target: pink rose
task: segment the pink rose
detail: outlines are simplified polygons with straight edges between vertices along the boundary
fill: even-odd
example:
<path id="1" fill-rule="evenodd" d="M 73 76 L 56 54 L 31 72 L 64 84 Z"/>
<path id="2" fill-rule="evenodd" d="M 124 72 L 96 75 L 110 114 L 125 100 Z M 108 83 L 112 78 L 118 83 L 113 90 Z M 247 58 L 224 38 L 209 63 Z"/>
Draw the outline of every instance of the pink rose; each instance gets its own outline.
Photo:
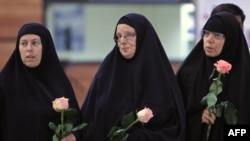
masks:
<path id="1" fill-rule="evenodd" d="M 153 116 L 153 113 L 151 109 L 145 107 L 145 108 L 138 112 L 137 115 L 139 121 L 143 123 L 147 123 Z"/>
<path id="2" fill-rule="evenodd" d="M 63 97 L 59 98 L 57 98 L 52 102 L 53 106 L 53 109 L 58 112 L 60 112 L 64 110 L 67 110 L 69 107 L 68 100 L 70 99 Z"/>
<path id="3" fill-rule="evenodd" d="M 214 64 L 214 65 L 219 73 L 226 74 L 224 73 L 229 73 L 230 69 L 231 71 L 232 65 L 231 64 L 224 60 L 218 60 L 220 61 L 216 61 L 218 62 Z"/>

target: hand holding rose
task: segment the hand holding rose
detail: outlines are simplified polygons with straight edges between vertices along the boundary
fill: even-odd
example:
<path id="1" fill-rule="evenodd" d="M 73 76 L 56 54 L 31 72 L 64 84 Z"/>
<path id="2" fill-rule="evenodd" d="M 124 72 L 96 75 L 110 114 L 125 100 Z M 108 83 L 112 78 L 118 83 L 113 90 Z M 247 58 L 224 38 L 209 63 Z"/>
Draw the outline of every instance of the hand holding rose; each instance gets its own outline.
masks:
<path id="1" fill-rule="evenodd" d="M 60 117 L 61 122 L 58 126 L 56 125 L 52 122 L 49 123 L 49 127 L 53 130 L 55 131 L 55 133 L 52 138 L 52 141 L 74 141 L 75 137 L 70 133 L 79 130 L 83 128 L 88 125 L 85 123 L 83 123 L 75 127 L 73 126 L 75 122 L 75 116 L 77 113 L 76 109 L 70 108 L 68 103 L 69 99 L 64 97 L 60 97 L 62 98 L 56 98 L 52 103 L 53 108 L 56 112 L 60 112 L 61 114 L 61 119 Z"/>
<path id="2" fill-rule="evenodd" d="M 232 65 L 226 61 L 224 60 L 219 60 L 214 64 L 215 68 L 210 77 L 213 77 L 215 69 L 218 73 L 218 75 L 215 79 L 214 77 L 212 84 L 210 85 L 208 94 L 202 98 L 201 102 L 203 105 L 207 105 L 207 109 L 204 110 L 201 118 L 203 123 L 208 123 L 207 138 L 208 139 L 210 134 L 211 124 L 214 124 L 216 117 L 221 117 L 223 114 L 227 124 L 236 124 L 237 120 L 236 111 L 237 111 L 232 103 L 228 101 L 220 102 L 222 103 L 217 104 L 217 97 L 223 90 L 223 84 L 220 78 L 226 74 L 228 74 L 232 67 Z M 224 114 L 221 113 L 224 111 Z"/>
<path id="3" fill-rule="evenodd" d="M 76 141 L 76 139 L 74 135 L 75 134 L 70 133 L 70 134 L 62 138 L 60 141 Z"/>
<path id="4" fill-rule="evenodd" d="M 128 135 L 127 131 L 131 128 L 137 123 L 139 122 L 143 123 L 147 123 L 153 116 L 153 114 L 152 110 L 146 107 L 145 108 L 141 110 L 137 113 L 136 114 L 137 118 L 135 120 L 133 112 L 129 113 L 130 114 L 125 115 L 121 121 L 121 123 L 122 127 L 115 126 L 111 128 L 110 132 L 109 132 L 108 136 L 111 141 L 125 141 L 127 139 Z"/>

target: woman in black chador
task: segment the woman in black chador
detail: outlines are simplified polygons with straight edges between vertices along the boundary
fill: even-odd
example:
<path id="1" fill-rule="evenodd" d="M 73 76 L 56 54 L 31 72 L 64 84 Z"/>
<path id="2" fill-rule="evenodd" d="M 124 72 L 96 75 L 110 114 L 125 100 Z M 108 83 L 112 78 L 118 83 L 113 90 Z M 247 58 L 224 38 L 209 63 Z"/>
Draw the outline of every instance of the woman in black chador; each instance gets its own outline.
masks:
<path id="1" fill-rule="evenodd" d="M 83 137 L 82 141 L 109 141 L 107 136 L 112 126 L 116 125 L 120 126 L 121 120 L 124 115 L 133 111 L 137 111 L 147 107 L 153 111 L 153 117 L 148 123 L 143 126 L 138 124 L 129 131 L 129 135 L 127 141 L 184 141 L 184 137 L 185 119 L 183 103 L 176 79 L 170 63 L 162 45 L 154 29 L 151 24 L 143 15 L 132 13 L 120 18 L 115 28 L 114 38 L 115 42 L 115 46 L 105 58 L 94 78 L 85 101 L 82 108 L 83 122 L 87 122 L 88 126 L 83 131 Z"/>
<path id="2" fill-rule="evenodd" d="M 70 82 L 66 76 L 56 53 L 53 41 L 50 33 L 46 27 L 37 23 L 27 23 L 22 26 L 19 31 L 17 37 L 16 47 L 6 64 L 3 68 L 0 75 L 0 109 L 1 113 L 0 120 L 0 141 L 51 141 L 54 131 L 48 127 L 49 122 L 53 122 L 57 124 L 60 122 L 60 113 L 56 112 L 52 107 L 52 102 L 55 98 L 64 97 L 69 98 L 69 107 L 74 108 L 80 111 Z M 77 139 L 78 137 L 71 134 L 69 141 Z M 80 119 L 78 114 L 78 121 Z"/>
<path id="3" fill-rule="evenodd" d="M 209 124 L 211 124 L 210 134 L 208 140 L 211 141 L 223 141 L 224 134 L 224 125 L 233 123 L 225 122 L 225 116 L 217 117 L 215 116 L 218 109 L 208 112 L 207 106 L 202 104 L 201 103 L 202 98 L 208 94 L 212 79 L 209 79 L 214 67 L 214 63 L 221 59 L 229 62 L 232 66 L 231 70 L 221 79 L 223 85 L 222 87 L 223 91 L 217 97 L 217 104 L 227 101 L 232 102 L 237 111 L 237 124 L 250 124 L 250 110 L 246 107 L 250 107 L 250 58 L 247 44 L 241 28 L 234 15 L 227 12 L 221 12 L 210 17 L 203 28 L 203 34 L 201 39 L 184 61 L 177 72 L 177 77 L 183 96 L 186 109 L 187 129 L 187 140 L 192 141 L 205 141 L 207 137 L 207 129 Z"/>

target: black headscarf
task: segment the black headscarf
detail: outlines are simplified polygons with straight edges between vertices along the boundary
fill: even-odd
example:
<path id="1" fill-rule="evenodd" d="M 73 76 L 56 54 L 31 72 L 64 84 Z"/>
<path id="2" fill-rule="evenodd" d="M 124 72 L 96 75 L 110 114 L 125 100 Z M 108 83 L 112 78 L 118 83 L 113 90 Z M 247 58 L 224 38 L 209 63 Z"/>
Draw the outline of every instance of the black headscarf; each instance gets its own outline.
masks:
<path id="1" fill-rule="evenodd" d="M 131 131 L 127 141 L 153 141 L 158 140 L 165 141 L 169 140 L 174 141 L 184 141 L 184 129 L 185 125 L 184 116 L 184 109 L 181 96 L 173 70 L 162 45 L 154 29 L 149 21 L 143 16 L 139 14 L 132 13 L 124 16 L 116 23 L 125 23 L 120 21 L 125 19 L 127 25 L 128 24 L 136 30 L 136 54 L 132 59 L 128 59 L 123 58 L 116 44 L 110 53 L 105 58 L 93 80 L 82 108 L 83 121 L 89 123 L 88 127 L 83 130 L 83 140 L 94 141 L 108 141 L 107 135 L 112 126 L 120 124 L 120 121 L 125 114 L 143 109 L 145 106 L 152 109 L 154 117 L 144 127 L 138 126 Z"/>
<path id="2" fill-rule="evenodd" d="M 225 29 L 223 20 L 218 17 L 212 17 L 214 18 L 210 18 L 207 22 L 203 29 L 206 30 L 210 31 L 211 32 L 215 32 L 223 34 L 225 34 Z"/>
<path id="3" fill-rule="evenodd" d="M 188 56 L 184 61 L 177 72 L 177 78 L 183 95 L 186 108 L 187 112 L 187 130 L 188 140 L 197 141 L 203 141 L 205 136 L 206 130 L 206 125 L 201 123 L 201 116 L 203 111 L 205 107 L 201 105 L 201 98 L 208 94 L 208 89 L 212 81 L 208 79 L 210 74 L 211 74 L 214 67 L 213 64 L 220 59 L 222 59 L 232 64 L 232 68 L 229 73 L 222 80 L 223 85 L 223 89 L 222 93 L 218 97 L 218 102 L 225 101 L 227 100 L 232 102 L 235 106 L 238 112 L 238 119 L 237 124 L 250 124 L 250 111 L 246 107 L 250 107 L 250 85 L 250 61 L 248 47 L 243 33 L 241 29 L 239 24 L 236 19 L 233 15 L 227 12 L 221 12 L 209 18 L 203 29 L 207 30 L 211 30 L 214 32 L 219 32 L 225 34 L 225 40 L 223 48 L 221 53 L 216 57 L 207 57 L 204 52 L 203 47 L 203 39 L 200 40 Z M 212 127 L 211 132 L 211 140 L 218 141 L 223 141 L 223 125 L 226 124 L 223 118 L 217 118 L 215 123 Z"/>
<path id="4" fill-rule="evenodd" d="M 63 97 L 69 98 L 69 104 L 71 108 L 79 109 L 72 87 L 62 67 L 57 55 L 51 35 L 47 28 L 40 24 L 36 23 L 28 23 L 23 25 L 19 31 L 17 37 L 16 48 L 1 72 L 0 77 L 0 92 L 1 126 L 0 140 L 5 141 L 15 141 L 19 140 L 32 141 L 50 141 L 54 132 L 47 124 L 51 121 L 58 124 L 60 120 L 60 113 L 55 112 L 52 107 L 52 101 L 56 98 Z M 20 57 L 19 46 L 20 38 L 27 34 L 34 34 L 40 37 L 42 45 L 42 57 L 40 65 L 35 68 L 29 68 L 24 65 Z"/>

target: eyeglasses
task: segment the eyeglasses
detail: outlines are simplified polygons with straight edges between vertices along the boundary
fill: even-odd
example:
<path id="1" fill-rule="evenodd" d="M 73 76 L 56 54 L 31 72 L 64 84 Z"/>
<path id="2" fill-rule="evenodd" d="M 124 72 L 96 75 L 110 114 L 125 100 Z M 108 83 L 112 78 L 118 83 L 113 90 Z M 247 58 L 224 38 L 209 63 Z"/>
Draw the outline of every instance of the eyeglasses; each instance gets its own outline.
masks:
<path id="1" fill-rule="evenodd" d="M 207 30 L 203 30 L 202 33 L 203 37 L 207 37 L 211 34 L 215 39 L 220 40 L 225 38 L 225 35 L 221 33 L 213 32 L 211 32 Z"/>
<path id="2" fill-rule="evenodd" d="M 119 34 L 116 34 L 115 38 L 114 36 L 114 40 L 117 42 L 121 42 L 121 38 L 123 37 L 126 41 L 131 40 L 132 40 L 135 35 L 136 37 L 136 34 L 135 33 L 127 32 L 123 35 Z"/>

